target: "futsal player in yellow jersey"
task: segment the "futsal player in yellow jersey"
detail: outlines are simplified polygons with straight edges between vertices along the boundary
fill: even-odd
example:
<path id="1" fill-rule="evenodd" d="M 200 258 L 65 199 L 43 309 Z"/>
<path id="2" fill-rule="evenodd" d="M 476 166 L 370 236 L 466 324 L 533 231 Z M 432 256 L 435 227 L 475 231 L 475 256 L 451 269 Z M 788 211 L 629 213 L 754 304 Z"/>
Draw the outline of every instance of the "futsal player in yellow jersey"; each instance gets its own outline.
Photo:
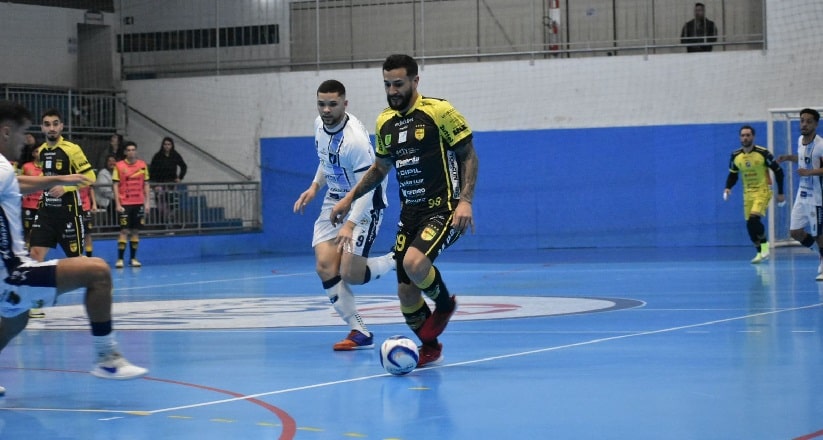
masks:
<path id="1" fill-rule="evenodd" d="M 388 57 L 383 64 L 383 81 L 389 107 L 378 116 L 376 132 L 376 160 L 355 187 L 333 207 L 330 218 L 333 224 L 343 222 L 353 202 L 376 188 L 393 166 L 400 189 L 401 210 L 394 250 L 397 264 L 398 296 L 406 324 L 421 340 L 418 368 L 442 362 L 442 345 L 438 340 L 456 309 L 456 298 L 450 294 L 434 261 L 468 229 L 474 230 L 472 203 L 478 171 L 478 158 L 474 148 L 472 132 L 466 119 L 446 100 L 421 96 L 417 89 L 419 79 L 417 62 L 409 55 L 397 54 Z M 433 313 L 421 295 L 421 291 L 436 304 Z"/>
<path id="2" fill-rule="evenodd" d="M 771 186 L 770 168 L 774 173 L 778 191 L 777 201 L 782 204 L 785 200 L 783 187 L 784 177 L 783 170 L 769 151 L 765 148 L 754 144 L 755 129 L 748 125 L 740 127 L 739 134 L 741 147 L 733 152 L 730 159 L 728 175 L 723 196 L 727 201 L 732 188 L 742 175 L 743 186 L 744 216 L 749 237 L 754 244 L 757 252 L 751 263 L 756 264 L 766 260 L 769 256 L 769 246 L 764 225 L 760 219 L 765 215 L 773 194 Z"/>

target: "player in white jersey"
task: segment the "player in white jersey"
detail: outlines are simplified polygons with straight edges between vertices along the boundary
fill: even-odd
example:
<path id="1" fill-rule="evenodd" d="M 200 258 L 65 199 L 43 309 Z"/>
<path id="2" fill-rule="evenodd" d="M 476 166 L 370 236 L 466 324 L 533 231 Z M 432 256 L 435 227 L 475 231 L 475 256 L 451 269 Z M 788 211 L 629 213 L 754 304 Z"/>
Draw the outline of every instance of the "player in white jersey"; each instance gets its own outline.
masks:
<path id="1" fill-rule="evenodd" d="M 790 234 L 792 238 L 809 248 L 816 242 L 820 256 L 820 262 L 816 279 L 823 282 L 823 184 L 823 139 L 815 133 L 820 117 L 819 112 L 813 109 L 807 108 L 800 111 L 800 129 L 801 135 L 798 140 L 798 151 L 796 155 L 785 155 L 778 157 L 778 162 L 787 161 L 792 161 L 798 164 L 799 185 L 796 198 L 792 208 L 790 226 Z"/>
<path id="2" fill-rule="evenodd" d="M 346 338 L 334 344 L 333 349 L 337 351 L 346 351 L 373 348 L 373 335 L 367 328 L 357 309 L 354 297 L 349 285 L 364 284 L 396 267 L 392 252 L 378 257 L 368 258 L 383 216 L 383 211 L 387 204 L 385 179 L 370 195 L 359 199 L 344 223 L 334 226 L 329 219 L 332 207 L 356 185 L 375 160 L 375 155 L 367 131 L 357 118 L 346 112 L 345 86 L 337 80 L 326 80 L 317 89 L 317 107 L 319 115 L 315 120 L 315 144 L 320 162 L 313 181 L 307 190 L 302 193 L 294 204 L 294 212 L 302 214 L 306 206 L 323 186 L 328 186 L 321 210 L 315 222 L 312 245 L 315 250 L 317 273 L 335 310 L 351 328 Z"/>
<path id="3" fill-rule="evenodd" d="M 31 123 L 31 115 L 22 105 L 0 100 L 0 258 L 3 264 L 0 268 L 0 342 L 0 351 L 27 326 L 29 317 L 27 313 L 30 308 L 54 304 L 56 297 L 63 293 L 77 289 L 85 289 L 85 305 L 92 332 L 97 362 L 91 373 L 99 377 L 111 379 L 129 379 L 141 376 L 147 373 L 146 369 L 132 365 L 120 354 L 112 329 L 112 282 L 108 265 L 100 258 L 77 257 L 39 262 L 32 259 L 25 247 L 21 218 L 21 191 L 28 193 L 58 185 L 89 184 L 89 179 L 79 174 L 47 176 L 17 176 L 7 158 L 18 158 L 23 145 L 25 130 Z M 0 387 L 0 394 L 4 394 L 6 390 Z"/>

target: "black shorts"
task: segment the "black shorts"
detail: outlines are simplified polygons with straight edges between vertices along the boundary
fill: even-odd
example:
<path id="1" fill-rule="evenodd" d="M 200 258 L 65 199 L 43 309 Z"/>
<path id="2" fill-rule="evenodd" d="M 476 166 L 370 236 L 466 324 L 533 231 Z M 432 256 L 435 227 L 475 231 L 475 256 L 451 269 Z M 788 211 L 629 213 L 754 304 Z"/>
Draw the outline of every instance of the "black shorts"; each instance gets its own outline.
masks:
<path id="1" fill-rule="evenodd" d="M 22 208 L 22 216 L 23 228 L 26 233 L 31 230 L 35 218 L 38 210 L 35 207 L 34 209 L 30 208 Z"/>
<path id="2" fill-rule="evenodd" d="M 80 256 L 82 252 L 82 245 L 84 241 L 85 233 L 82 215 L 74 214 L 70 208 L 40 208 L 37 212 L 32 226 L 30 238 L 30 247 L 37 247 L 54 248 L 59 244 L 67 257 Z"/>
<path id="3" fill-rule="evenodd" d="M 399 283 L 407 284 L 411 282 L 403 267 L 402 262 L 408 249 L 413 246 L 428 257 L 430 261 L 434 262 L 441 252 L 457 241 L 461 234 L 458 230 L 452 228 L 451 223 L 454 215 L 454 211 L 441 211 L 421 216 L 417 214 L 401 212 L 394 250 L 397 263 L 397 278 Z"/>
<path id="4" fill-rule="evenodd" d="M 83 212 L 83 220 L 85 229 L 88 234 L 93 228 L 94 226 L 94 216 L 92 211 L 88 210 Z"/>
<path id="5" fill-rule="evenodd" d="M 118 212 L 118 219 L 121 230 L 137 230 L 141 229 L 145 221 L 145 214 L 144 205 L 126 205 L 128 206 L 123 206 L 124 210 L 123 212 Z"/>

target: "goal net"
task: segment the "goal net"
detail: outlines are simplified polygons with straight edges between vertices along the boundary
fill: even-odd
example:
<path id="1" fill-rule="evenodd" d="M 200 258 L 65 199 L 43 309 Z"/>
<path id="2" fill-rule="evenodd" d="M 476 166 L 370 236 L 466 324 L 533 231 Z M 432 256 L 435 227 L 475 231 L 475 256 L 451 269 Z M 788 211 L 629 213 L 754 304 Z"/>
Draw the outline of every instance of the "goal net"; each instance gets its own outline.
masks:
<path id="1" fill-rule="evenodd" d="M 790 162 L 784 162 L 782 166 L 785 174 L 784 189 L 786 201 L 785 205 L 781 207 L 773 202 L 768 214 L 768 226 L 771 245 L 777 247 L 798 245 L 799 243 L 790 237 L 789 231 L 792 205 L 794 201 L 798 183 L 797 164 Z M 800 136 L 799 125 L 799 113 L 801 108 L 769 109 L 768 128 L 768 149 L 777 157 L 782 155 L 797 154 L 797 140 Z M 823 112 L 823 106 L 814 107 L 818 112 Z"/>

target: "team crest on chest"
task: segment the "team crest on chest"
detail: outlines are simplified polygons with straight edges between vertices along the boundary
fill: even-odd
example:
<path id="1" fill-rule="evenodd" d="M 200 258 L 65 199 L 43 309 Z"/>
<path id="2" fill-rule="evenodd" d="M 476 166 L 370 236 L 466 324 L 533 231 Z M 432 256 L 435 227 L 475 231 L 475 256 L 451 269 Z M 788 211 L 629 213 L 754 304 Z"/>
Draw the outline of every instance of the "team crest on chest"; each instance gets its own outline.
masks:
<path id="1" fill-rule="evenodd" d="M 56 160 L 55 163 L 55 169 L 58 170 L 62 170 L 63 166 L 63 161 L 61 160 Z"/>
<path id="2" fill-rule="evenodd" d="M 424 139 L 425 133 L 425 128 L 423 127 L 416 127 L 414 135 L 416 140 L 421 141 Z"/>

